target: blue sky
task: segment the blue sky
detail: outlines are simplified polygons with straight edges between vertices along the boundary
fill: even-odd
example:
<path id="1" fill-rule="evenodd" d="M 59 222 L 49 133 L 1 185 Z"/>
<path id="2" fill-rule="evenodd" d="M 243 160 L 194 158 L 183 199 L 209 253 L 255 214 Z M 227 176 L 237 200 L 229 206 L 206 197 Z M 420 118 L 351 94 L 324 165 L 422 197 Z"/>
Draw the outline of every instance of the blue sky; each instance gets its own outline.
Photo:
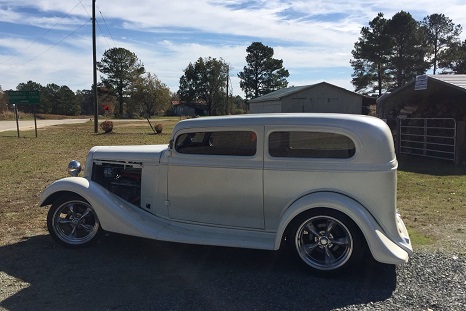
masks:
<path id="1" fill-rule="evenodd" d="M 200 57 L 221 58 L 232 66 L 231 77 L 233 94 L 244 96 L 236 74 L 245 66 L 246 49 L 254 40 L 274 48 L 274 58 L 283 59 L 283 66 L 290 71 L 289 86 L 306 85 L 325 81 L 353 91 L 351 80 L 352 69 L 349 62 L 354 44 L 357 40 L 361 29 L 381 11 L 388 19 L 401 10 L 410 12 L 417 21 L 431 14 L 442 13 L 465 28 L 461 36 L 462 41 L 466 39 L 466 4 L 465 0 L 422 1 L 386 0 L 337 0 L 329 1 L 305 0 L 291 1 L 265 0 L 253 1 L 231 0 L 175 0 L 171 1 L 147 0 L 132 1 L 114 0 L 101 0 L 96 2 L 97 36 L 97 59 L 100 60 L 105 50 L 115 47 L 122 47 L 134 52 L 144 64 L 147 71 L 153 73 L 174 92 L 178 91 L 179 79 L 190 62 L 194 63 Z M 73 91 L 91 88 L 92 80 L 92 0 L 0 0 L 0 85 L 3 90 L 15 89 L 18 84 L 31 80 L 46 85 L 50 83 L 69 86 Z"/>

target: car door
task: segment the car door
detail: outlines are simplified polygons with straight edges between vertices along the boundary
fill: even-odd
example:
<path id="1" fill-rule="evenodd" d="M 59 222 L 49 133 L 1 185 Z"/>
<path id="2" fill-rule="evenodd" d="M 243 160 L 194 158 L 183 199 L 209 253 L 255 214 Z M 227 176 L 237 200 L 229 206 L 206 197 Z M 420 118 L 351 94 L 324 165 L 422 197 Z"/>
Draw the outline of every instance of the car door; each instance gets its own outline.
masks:
<path id="1" fill-rule="evenodd" d="M 262 135 L 258 135 L 259 131 L 264 131 L 259 126 L 240 130 L 234 128 L 213 130 L 185 131 L 177 134 L 169 159 L 167 200 L 169 207 L 169 215 L 170 219 L 213 225 L 250 228 L 264 228 L 263 197 L 263 148 Z"/>

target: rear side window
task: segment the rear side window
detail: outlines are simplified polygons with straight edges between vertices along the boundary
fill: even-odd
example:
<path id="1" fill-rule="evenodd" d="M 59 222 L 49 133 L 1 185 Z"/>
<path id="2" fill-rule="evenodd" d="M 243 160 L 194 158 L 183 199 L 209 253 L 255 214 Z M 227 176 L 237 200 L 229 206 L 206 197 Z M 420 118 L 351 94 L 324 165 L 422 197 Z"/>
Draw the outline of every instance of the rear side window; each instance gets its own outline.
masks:
<path id="1" fill-rule="evenodd" d="M 214 132 L 197 132 L 181 134 L 181 135 L 177 137 L 175 144 L 175 150 L 180 153 L 187 154 L 220 155 L 248 156 L 252 156 L 256 154 L 257 146 L 257 137 L 255 132 L 249 131 L 216 131 Z"/>
<path id="2" fill-rule="evenodd" d="M 272 157 L 286 157 L 309 158 L 351 158 L 355 153 L 355 146 L 353 141 L 348 137 L 344 135 L 334 133 L 318 132 L 288 131 L 281 132 L 274 132 L 269 135 L 269 152 Z"/>

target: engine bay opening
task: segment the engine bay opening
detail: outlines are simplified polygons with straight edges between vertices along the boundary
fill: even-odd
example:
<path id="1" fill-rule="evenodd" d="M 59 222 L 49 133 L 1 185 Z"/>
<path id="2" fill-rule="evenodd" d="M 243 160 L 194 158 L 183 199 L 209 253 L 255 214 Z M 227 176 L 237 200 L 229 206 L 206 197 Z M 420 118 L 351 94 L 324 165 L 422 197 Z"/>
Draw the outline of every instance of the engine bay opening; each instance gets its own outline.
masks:
<path id="1" fill-rule="evenodd" d="M 92 176 L 91 179 L 109 191 L 127 201 L 135 205 L 140 206 L 141 200 L 141 185 L 142 165 L 139 163 L 127 163 L 96 161 L 93 164 Z"/>

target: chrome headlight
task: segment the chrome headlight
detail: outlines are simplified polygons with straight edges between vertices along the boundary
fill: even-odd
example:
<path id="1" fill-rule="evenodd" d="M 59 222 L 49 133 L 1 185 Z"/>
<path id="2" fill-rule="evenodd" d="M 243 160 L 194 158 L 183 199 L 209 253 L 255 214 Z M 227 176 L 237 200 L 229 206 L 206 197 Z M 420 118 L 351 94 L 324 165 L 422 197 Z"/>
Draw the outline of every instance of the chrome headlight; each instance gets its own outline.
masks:
<path id="1" fill-rule="evenodd" d="M 76 160 L 72 160 L 68 165 L 68 171 L 69 175 L 74 176 L 78 176 L 82 169 L 81 163 Z"/>

